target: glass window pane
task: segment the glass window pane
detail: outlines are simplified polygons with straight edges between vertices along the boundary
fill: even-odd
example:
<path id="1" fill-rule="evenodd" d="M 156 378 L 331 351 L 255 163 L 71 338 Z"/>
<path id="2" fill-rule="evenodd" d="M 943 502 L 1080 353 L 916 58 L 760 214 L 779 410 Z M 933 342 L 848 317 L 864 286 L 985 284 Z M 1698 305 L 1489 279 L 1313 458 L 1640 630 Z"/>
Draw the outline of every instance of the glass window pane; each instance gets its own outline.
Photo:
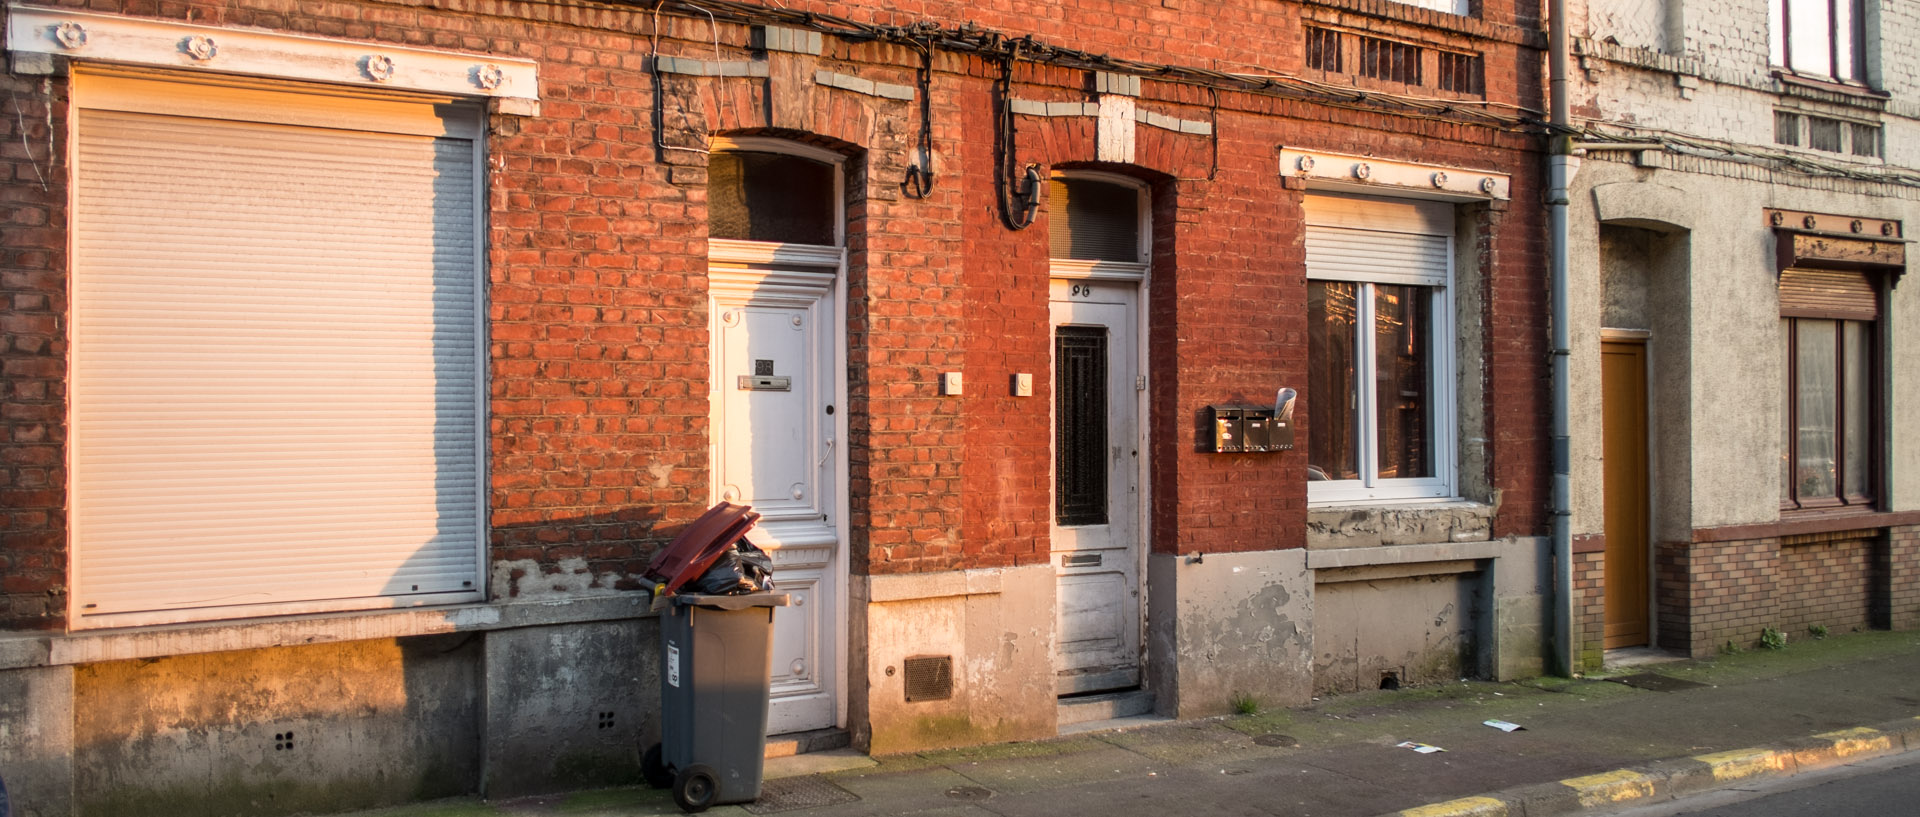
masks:
<path id="1" fill-rule="evenodd" d="M 1433 290 L 1427 287 L 1374 285 L 1375 383 L 1379 479 L 1433 477 L 1429 433 L 1432 404 L 1429 360 L 1432 348 L 1430 317 Z"/>
<path id="2" fill-rule="evenodd" d="M 1780 420 L 1781 440 L 1779 459 L 1781 497 L 1783 503 L 1791 503 L 1794 497 L 1793 463 L 1793 432 L 1792 427 L 1794 390 L 1790 387 L 1781 389 L 1782 401 Z M 1782 371 L 1791 377 L 1791 319 L 1783 319 L 1780 323 L 1778 354 L 1783 367 Z"/>
<path id="3" fill-rule="evenodd" d="M 1306 387 L 1309 431 L 1308 451 L 1310 480 L 1350 480 L 1359 478 L 1356 446 L 1357 400 L 1355 378 L 1356 355 L 1355 351 L 1359 288 L 1356 284 L 1344 282 L 1308 281 L 1308 379 Z"/>
<path id="4" fill-rule="evenodd" d="M 1831 29 L 1833 44 L 1836 79 L 1856 79 L 1856 64 L 1853 31 L 1855 31 L 1854 4 L 1855 0 L 1834 0 L 1832 5 L 1833 17 Z"/>
<path id="5" fill-rule="evenodd" d="M 1858 321 L 1843 322 L 1844 469 L 1842 488 L 1847 495 L 1870 496 L 1871 432 L 1870 396 L 1872 392 L 1870 369 L 1869 324 Z"/>
<path id="6" fill-rule="evenodd" d="M 1049 187 L 1050 257 L 1063 259 L 1138 262 L 1142 260 L 1139 242 L 1140 212 L 1140 195 L 1137 189 L 1129 186 L 1083 179 L 1053 179 Z"/>
<path id="7" fill-rule="evenodd" d="M 1789 53 L 1789 67 L 1801 72 L 1830 74 L 1832 65 L 1832 34 L 1828 0 L 1787 0 L 1790 29 L 1788 33 Z"/>
<path id="8" fill-rule="evenodd" d="M 1796 381 L 1798 418 L 1797 455 L 1795 478 L 1798 496 L 1802 499 L 1835 496 L 1837 488 L 1835 437 L 1837 390 L 1836 354 L 1837 332 L 1836 321 L 1797 320 Z"/>
<path id="9" fill-rule="evenodd" d="M 836 202 L 833 165 L 790 155 L 747 152 L 724 152 L 711 155 L 708 189 L 710 237 L 714 238 L 826 245 L 835 245 Z"/>
<path id="10" fill-rule="evenodd" d="M 1784 3 L 1787 0 L 1770 0 L 1770 65 L 1782 66 L 1786 64 Z"/>
<path id="11" fill-rule="evenodd" d="M 1108 520 L 1108 466 L 1107 447 L 1108 411 L 1108 337 L 1106 327 L 1061 326 L 1056 329 L 1055 367 L 1056 433 L 1055 445 L 1056 521 L 1061 526 L 1106 524 Z"/>

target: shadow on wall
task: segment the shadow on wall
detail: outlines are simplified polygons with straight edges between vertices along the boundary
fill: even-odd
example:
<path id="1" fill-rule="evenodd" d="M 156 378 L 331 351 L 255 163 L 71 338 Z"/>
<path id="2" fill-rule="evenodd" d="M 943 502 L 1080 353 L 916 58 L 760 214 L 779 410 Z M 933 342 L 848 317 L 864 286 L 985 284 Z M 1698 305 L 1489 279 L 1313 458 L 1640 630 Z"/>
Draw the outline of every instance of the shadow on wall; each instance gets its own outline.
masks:
<path id="1" fill-rule="evenodd" d="M 531 525 L 509 525 L 491 531 L 496 548 L 533 548 L 560 564 L 556 570 L 531 553 L 495 565 L 496 597 L 502 601 L 590 596 L 633 597 L 632 616 L 575 621 L 541 612 L 523 626 L 481 631 L 299 645 L 82 665 L 74 673 L 76 811 L 93 816 L 170 814 L 245 817 L 354 809 L 475 793 L 496 797 L 638 783 L 639 750 L 658 735 L 657 629 L 635 577 L 656 548 L 654 510 L 628 510 Z"/>

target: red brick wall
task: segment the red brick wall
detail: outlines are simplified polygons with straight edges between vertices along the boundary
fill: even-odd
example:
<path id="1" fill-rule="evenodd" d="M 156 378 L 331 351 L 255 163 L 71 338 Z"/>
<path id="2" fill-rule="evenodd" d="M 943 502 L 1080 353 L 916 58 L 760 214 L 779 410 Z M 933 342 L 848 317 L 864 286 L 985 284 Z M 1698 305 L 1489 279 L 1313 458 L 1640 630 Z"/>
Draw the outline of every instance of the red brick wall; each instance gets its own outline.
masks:
<path id="1" fill-rule="evenodd" d="M 1783 537 L 1780 541 L 1779 573 L 1775 580 L 1775 623 L 1768 625 L 1779 628 L 1790 641 L 1809 636 L 1808 627 L 1818 625 L 1835 634 L 1865 629 L 1869 626 L 1872 590 L 1871 565 L 1880 536 L 1850 534 Z"/>
<path id="2" fill-rule="evenodd" d="M 919 125 L 917 104 L 823 89 L 788 95 L 819 67 L 910 86 L 920 56 L 906 47 L 829 38 L 821 60 L 770 54 L 775 80 L 666 77 L 661 86 L 668 131 L 657 135 L 648 55 L 652 16 L 643 10 L 474 0 L 289 4 L 278 0 L 91 0 L 89 10 L 503 54 L 539 61 L 542 112 L 536 117 L 492 116 L 489 143 L 490 485 L 495 596 L 513 596 L 572 560 L 626 588 L 652 550 L 706 506 L 708 474 L 705 156 L 653 146 L 701 147 L 707 134 L 771 134 L 805 139 L 849 154 L 848 380 L 854 572 L 889 573 L 1044 562 L 1050 509 L 1046 219 L 1014 233 L 994 213 L 992 92 L 999 67 L 976 56 L 941 53 L 933 85 L 936 191 L 923 201 L 903 197 L 898 184 Z M 1140 126 L 1136 164 L 1107 167 L 1150 184 L 1155 220 L 1148 359 L 1154 549 L 1163 552 L 1260 550 L 1304 543 L 1305 455 L 1212 455 L 1195 451 L 1198 413 L 1209 403 L 1259 399 L 1304 380 L 1304 278 L 1298 190 L 1279 180 L 1273 152 L 1281 145 L 1509 172 L 1515 208 L 1488 214 L 1478 250 L 1484 262 L 1485 394 L 1493 487 L 1504 493 L 1494 535 L 1544 533 L 1545 313 L 1536 136 L 1496 128 L 1383 113 L 1370 102 L 1329 104 L 1146 80 L 1141 107 L 1217 125 L 1219 140 Z M 46 162 L 48 101 L 54 132 L 64 132 L 66 80 L 9 76 L 0 129 L 0 296 L 5 297 L 0 469 L 0 627 L 62 627 L 64 605 L 65 162 Z M 1301 63 L 1301 5 L 1267 0 L 1141 4 L 1082 0 L 1029 16 L 1029 8 L 911 0 L 881 5 L 810 2 L 786 5 L 870 22 L 976 24 L 1118 57 L 1232 71 L 1297 73 Z M 1380 0 L 1342 0 L 1312 12 L 1486 52 L 1489 100 L 1539 107 L 1538 52 L 1532 4 L 1487 0 L 1483 21 L 1463 21 Z M 1019 160 L 1052 168 L 1096 165 L 1092 119 L 1019 117 Z M 726 59 L 747 57 L 745 25 L 661 15 L 661 53 L 710 59 L 716 32 Z M 1021 62 L 1013 95 L 1027 99 L 1088 100 L 1088 71 Z M 966 372 L 966 397 L 937 397 L 943 371 Z M 1007 376 L 1034 373 L 1034 397 L 1008 397 Z"/>
<path id="3" fill-rule="evenodd" d="M 64 147 L 66 130 L 65 83 L 8 74 L 0 77 L 7 96 L 0 103 L 0 305 L 0 428 L 0 624 L 31 628 L 58 627 L 66 605 L 65 472 L 66 242 L 67 163 L 53 160 L 57 142 Z"/>

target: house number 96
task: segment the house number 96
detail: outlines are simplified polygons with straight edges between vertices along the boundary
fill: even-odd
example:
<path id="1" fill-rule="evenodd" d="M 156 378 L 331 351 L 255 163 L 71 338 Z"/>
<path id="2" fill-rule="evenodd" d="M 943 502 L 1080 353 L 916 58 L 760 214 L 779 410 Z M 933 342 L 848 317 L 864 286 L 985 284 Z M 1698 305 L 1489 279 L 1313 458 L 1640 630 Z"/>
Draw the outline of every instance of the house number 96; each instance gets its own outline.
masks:
<path id="1" fill-rule="evenodd" d="M 1092 297 L 1093 289 L 1090 285 L 1080 284 L 1075 284 L 1070 286 L 1070 297 L 1077 298 Z"/>

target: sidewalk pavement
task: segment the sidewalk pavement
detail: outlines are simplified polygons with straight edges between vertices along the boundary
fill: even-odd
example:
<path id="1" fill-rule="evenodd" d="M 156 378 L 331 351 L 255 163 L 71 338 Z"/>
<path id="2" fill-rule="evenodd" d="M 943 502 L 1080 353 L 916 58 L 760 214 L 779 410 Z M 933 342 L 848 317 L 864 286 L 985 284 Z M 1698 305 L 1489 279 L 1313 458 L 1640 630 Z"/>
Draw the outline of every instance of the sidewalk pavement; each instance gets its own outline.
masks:
<path id="1" fill-rule="evenodd" d="M 1403 814 L 1409 817 L 1529 817 L 1597 811 L 1920 748 L 1920 632 L 1874 632 L 1794 641 L 1783 650 L 1747 652 L 1703 660 L 1630 667 L 1576 680 L 1546 678 L 1514 683 L 1472 682 L 1331 697 L 1304 707 L 1185 722 L 1161 721 L 1049 740 L 871 758 L 845 751 L 770 760 L 762 799 L 754 804 L 713 808 L 720 817 L 778 814 L 794 817 L 874 817 L 911 814 L 929 817 L 1120 817 L 1150 811 L 1186 815 L 1325 817 Z M 458 817 L 560 815 L 615 817 L 680 813 L 666 791 L 631 787 L 503 802 L 457 799 L 358 813 L 358 817 Z M 1643 680 L 1665 691 L 1604 680 L 1650 672 L 1681 685 Z M 1521 725 L 1511 733 L 1483 724 L 1491 718 Z M 1405 741 L 1443 748 L 1430 754 L 1398 746 Z"/>

